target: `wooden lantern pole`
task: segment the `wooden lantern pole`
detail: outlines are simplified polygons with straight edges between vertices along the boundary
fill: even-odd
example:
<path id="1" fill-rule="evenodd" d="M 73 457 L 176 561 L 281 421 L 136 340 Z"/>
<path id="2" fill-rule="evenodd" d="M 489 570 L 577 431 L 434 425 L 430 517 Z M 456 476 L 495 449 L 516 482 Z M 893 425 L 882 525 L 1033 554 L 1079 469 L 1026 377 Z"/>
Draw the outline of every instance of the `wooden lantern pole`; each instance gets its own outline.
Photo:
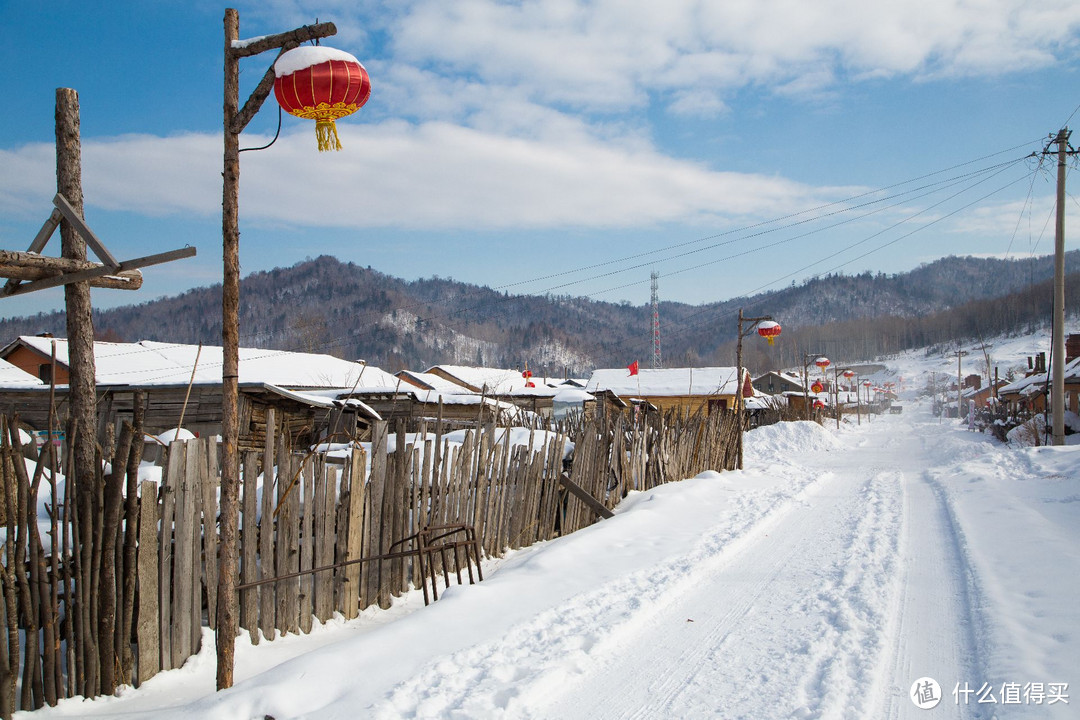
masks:
<path id="1" fill-rule="evenodd" d="M 239 328 L 238 316 L 239 296 L 239 239 L 238 216 L 239 181 L 239 135 L 258 111 L 272 89 L 275 75 L 272 63 L 241 110 L 239 103 L 239 59 L 274 49 L 284 52 L 308 41 L 337 34 L 333 23 L 323 23 L 299 28 L 288 32 L 240 42 L 238 11 L 229 7 L 224 16 L 224 105 L 223 236 L 223 301 L 222 308 L 223 370 L 222 449 L 220 507 L 220 544 L 216 642 L 218 691 L 233 685 L 234 652 L 235 640 L 238 633 L 238 616 L 236 590 L 238 566 L 239 488 L 238 416 Z"/>
<path id="2" fill-rule="evenodd" d="M 738 426 L 736 453 L 736 465 L 739 470 L 743 470 L 743 434 L 744 416 L 742 358 L 742 344 L 743 338 L 753 333 L 755 329 L 761 322 L 773 320 L 772 316 L 750 317 L 745 317 L 741 307 L 738 314 L 736 373 L 738 378 L 735 402 L 736 418 Z M 743 328 L 744 323 L 750 323 L 749 327 L 745 332 Z"/>

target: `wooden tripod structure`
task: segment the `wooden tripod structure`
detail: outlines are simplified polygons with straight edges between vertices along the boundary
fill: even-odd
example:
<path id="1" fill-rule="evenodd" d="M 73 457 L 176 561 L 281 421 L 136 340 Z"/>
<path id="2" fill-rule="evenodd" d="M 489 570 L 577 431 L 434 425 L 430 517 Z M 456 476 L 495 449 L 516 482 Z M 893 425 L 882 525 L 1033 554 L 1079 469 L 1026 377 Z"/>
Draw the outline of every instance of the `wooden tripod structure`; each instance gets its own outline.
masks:
<path id="1" fill-rule="evenodd" d="M 77 506 L 82 539 L 76 551 L 82 555 L 82 567 L 90 567 L 92 527 L 93 507 L 102 490 L 97 486 L 96 383 L 93 324 L 90 287 L 106 287 L 135 290 L 143 284 L 139 268 L 196 255 L 194 246 L 122 262 L 112 255 L 84 221 L 79 108 L 77 91 L 69 88 L 57 88 L 55 118 L 57 191 L 53 200 L 54 208 L 26 252 L 0 251 L 0 276 L 9 280 L 0 291 L 0 297 L 23 294 L 51 287 L 64 286 L 68 346 L 70 419 L 68 437 L 74 462 L 67 476 Z M 117 685 L 114 658 L 114 630 L 110 612 L 102 613 L 96 638 L 89 635 L 88 648 L 101 658 L 86 685 L 112 695 Z M 40 254 L 58 226 L 61 234 L 61 258 L 46 257 Z M 115 603 L 116 584 L 102 581 L 100 603 L 103 608 Z M 96 262 L 87 259 L 87 247 L 99 258 Z"/>
<path id="2" fill-rule="evenodd" d="M 19 295 L 43 289 L 86 281 L 90 287 L 130 290 L 141 289 L 143 280 L 140 268 L 194 256 L 197 248 L 189 247 L 126 261 L 117 261 L 98 238 L 64 195 L 59 191 L 53 198 L 54 208 L 26 252 L 0 250 L 0 277 L 9 279 L 0 292 L 0 297 Z M 64 221 L 70 224 L 98 258 L 98 262 L 69 257 L 49 257 L 40 254 L 56 229 Z"/>

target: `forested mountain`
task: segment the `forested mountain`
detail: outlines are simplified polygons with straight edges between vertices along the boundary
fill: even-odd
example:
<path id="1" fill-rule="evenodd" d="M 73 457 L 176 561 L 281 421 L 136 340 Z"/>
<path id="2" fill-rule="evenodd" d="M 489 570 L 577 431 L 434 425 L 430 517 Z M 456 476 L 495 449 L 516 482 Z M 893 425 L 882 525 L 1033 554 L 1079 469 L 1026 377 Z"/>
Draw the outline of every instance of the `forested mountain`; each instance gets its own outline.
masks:
<path id="1" fill-rule="evenodd" d="M 361 358 L 392 371 L 444 363 L 530 368 L 553 375 L 580 375 L 596 367 L 623 366 L 636 359 L 647 367 L 652 357 L 651 308 L 577 297 L 514 295 L 438 277 L 408 281 L 325 256 L 290 267 L 255 273 L 242 280 L 240 325 L 242 346 L 322 352 L 348 358 Z M 785 330 L 774 348 L 765 349 L 760 342 L 747 343 L 747 363 L 754 369 L 801 364 L 804 352 L 826 352 L 853 360 L 918 345 L 954 342 L 1023 329 L 1049 318 L 1052 256 L 1015 261 L 965 257 L 949 257 L 902 274 L 828 275 L 770 293 L 698 306 L 662 301 L 660 308 L 664 366 L 733 364 L 738 308 L 749 316 L 770 314 Z M 178 296 L 95 313 L 95 333 L 99 339 L 125 341 L 145 339 L 186 343 L 221 344 L 221 285 L 191 290 Z M 42 332 L 65 335 L 63 312 L 0 320 L 0 340 Z M 1067 271 L 1080 272 L 1080 250 L 1067 253 Z"/>

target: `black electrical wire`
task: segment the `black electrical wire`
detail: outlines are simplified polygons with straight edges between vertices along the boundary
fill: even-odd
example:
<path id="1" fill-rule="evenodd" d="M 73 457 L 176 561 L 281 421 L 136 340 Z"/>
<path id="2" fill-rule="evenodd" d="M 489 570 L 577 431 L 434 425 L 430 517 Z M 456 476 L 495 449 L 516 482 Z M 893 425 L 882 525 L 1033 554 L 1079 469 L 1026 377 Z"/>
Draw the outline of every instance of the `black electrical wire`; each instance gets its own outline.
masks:
<path id="1" fill-rule="evenodd" d="M 240 148 L 238 152 L 263 150 L 268 148 L 275 143 L 279 136 L 282 125 L 282 109 L 280 105 L 278 105 L 278 120 L 277 129 L 273 138 L 269 143 L 263 146 L 259 147 Z"/>

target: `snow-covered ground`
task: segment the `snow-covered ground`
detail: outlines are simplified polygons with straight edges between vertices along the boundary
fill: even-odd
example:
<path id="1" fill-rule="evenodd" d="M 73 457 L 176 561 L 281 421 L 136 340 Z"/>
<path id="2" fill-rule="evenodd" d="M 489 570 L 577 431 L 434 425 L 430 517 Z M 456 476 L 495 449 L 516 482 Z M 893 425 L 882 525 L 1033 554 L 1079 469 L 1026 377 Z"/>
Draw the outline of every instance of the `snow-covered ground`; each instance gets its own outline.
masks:
<path id="1" fill-rule="evenodd" d="M 94 701 L 69 700 L 34 717 L 213 718 L 890 718 L 1080 718 L 1080 612 L 1080 446 L 1013 448 L 930 414 L 930 399 L 915 399 L 920 374 L 939 359 L 910 355 L 890 363 L 890 375 L 905 375 L 904 412 L 837 427 L 796 421 L 749 432 L 745 471 L 704 475 L 627 497 L 611 520 L 487 563 L 484 583 L 451 587 L 427 608 L 416 591 L 385 611 L 366 611 L 357 621 L 327 623 L 308 636 L 291 636 L 255 647 L 238 640 L 235 688 L 215 694 L 213 637 L 204 634 L 204 650 L 180 669 L 161 674 L 138 689 Z"/>

